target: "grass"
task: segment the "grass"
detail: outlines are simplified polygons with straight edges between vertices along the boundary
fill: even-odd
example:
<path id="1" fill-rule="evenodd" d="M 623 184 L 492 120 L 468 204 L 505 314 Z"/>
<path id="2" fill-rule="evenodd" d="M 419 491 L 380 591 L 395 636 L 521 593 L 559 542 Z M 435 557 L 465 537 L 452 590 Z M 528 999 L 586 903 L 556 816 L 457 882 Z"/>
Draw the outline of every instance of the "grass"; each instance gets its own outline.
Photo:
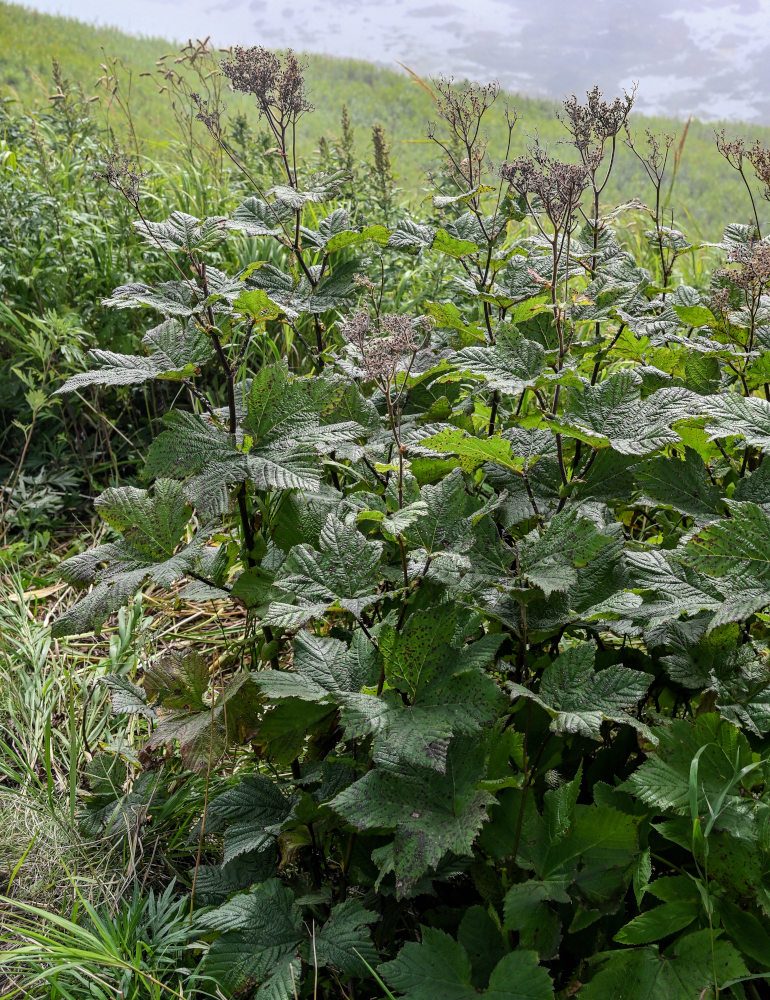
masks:
<path id="1" fill-rule="evenodd" d="M 205 777 L 170 773 L 144 782 L 133 751 L 138 724 L 113 715 L 107 689 L 97 681 L 106 674 L 133 674 L 149 655 L 178 640 L 206 647 L 221 643 L 222 635 L 242 635 L 243 623 L 238 615 L 223 617 L 206 609 L 178 612 L 174 598 L 148 596 L 122 611 L 98 641 L 76 637 L 61 642 L 50 639 L 50 621 L 75 597 L 69 588 L 56 582 L 50 571 L 62 552 L 43 548 L 35 558 L 30 545 L 23 570 L 0 562 L 0 970 L 0 997 L 22 996 L 50 1000 L 121 996 L 138 1000 L 215 996 L 191 969 L 177 967 L 196 933 L 189 919 L 189 901 L 174 885 L 178 858 L 186 869 L 198 846 L 187 841 L 187 831 L 199 813 L 205 792 Z M 104 774 L 119 776 L 105 794 Z M 106 773 L 100 761 L 126 765 Z M 105 812 L 101 801 L 113 799 Z"/>
<path id="2" fill-rule="evenodd" d="M 51 60 L 58 60 L 66 77 L 77 82 L 97 101 L 103 119 L 124 135 L 129 129 L 125 112 L 129 110 L 138 145 L 155 161 L 178 158 L 178 119 L 171 106 L 169 90 L 158 92 L 167 82 L 158 76 L 157 60 L 174 48 L 163 39 L 134 37 L 114 29 L 90 26 L 70 18 L 45 15 L 15 4 L 0 2 L 0 36 L 11 41 L 0 53 L 0 92 L 30 108 L 47 106 L 55 90 L 50 81 Z M 397 176 L 410 179 L 407 185 L 413 201 L 422 198 L 421 176 L 435 163 L 435 151 L 425 138 L 425 123 L 435 115 L 429 89 L 402 72 L 381 68 L 367 62 L 309 54 L 308 88 L 317 109 L 303 127 L 306 155 L 315 149 L 322 137 L 338 136 L 341 107 L 347 102 L 360 151 L 369 143 L 369 130 L 376 121 L 384 125 L 393 143 L 393 159 Z M 739 178 L 724 163 L 715 149 L 712 124 L 693 121 L 689 126 L 671 206 L 681 220 L 687 214 L 689 234 L 715 240 L 724 218 L 749 219 L 749 207 Z M 555 103 L 516 94 L 508 96 L 521 117 L 514 136 L 513 154 L 522 152 L 534 133 L 554 146 L 564 135 L 554 117 Z M 610 206 L 631 193 L 644 200 L 649 195 L 642 169 L 630 153 L 622 148 L 605 199 Z M 669 119 L 634 117 L 635 129 L 682 134 L 683 124 Z M 770 128 L 727 123 L 728 133 L 749 135 L 770 144 Z M 504 129 L 501 123 L 490 128 L 490 155 L 501 157 Z M 230 113 L 250 113 L 249 103 L 240 96 L 225 94 Z M 110 97 L 104 83 L 106 66 L 111 88 L 117 82 L 117 96 Z"/>
<path id="3" fill-rule="evenodd" d="M 115 870 L 123 865 L 131 878 L 145 878 L 148 865 L 174 864 L 173 857 L 149 859 L 152 852 L 136 842 L 133 848 L 107 836 L 78 835 L 78 817 L 92 801 L 97 778 L 103 778 L 94 761 L 118 757 L 127 764 L 127 781 L 112 788 L 116 802 L 122 791 L 130 790 L 138 773 L 133 749 L 143 723 L 112 715 L 108 688 L 98 682 L 105 675 L 133 676 L 150 657 L 172 644 L 194 645 L 204 653 L 217 649 L 221 660 L 228 658 L 224 646 L 243 642 L 244 612 L 186 603 L 182 612 L 174 594 L 148 594 L 120 612 L 97 640 L 81 637 L 52 641 L 49 623 L 77 597 L 74 591 L 58 582 L 51 569 L 65 550 L 50 550 L 34 558 L 29 545 L 24 571 L 8 567 L 0 576 L 0 890 L 24 900 L 55 904 L 62 874 L 77 870 L 87 882 L 92 877 L 112 897 L 126 889 Z M 179 774 L 164 788 L 158 784 L 151 793 L 155 835 L 173 810 L 179 824 L 178 786 L 185 783 L 191 820 L 204 793 L 204 782 L 195 776 Z M 189 855 L 189 846 L 180 835 L 172 838 L 170 851 Z M 112 876 L 105 879 L 102 862 L 112 865 Z M 88 857 L 85 843 L 92 850 L 96 841 L 96 854 Z"/>
<path id="4" fill-rule="evenodd" d="M 46 996 L 52 1000 L 85 996 L 98 997 L 118 996 L 127 1000 L 160 1000 L 167 997 L 214 996 L 193 969 L 179 966 L 179 957 L 196 937 L 197 929 L 188 919 L 184 901 L 175 896 L 172 885 L 162 893 L 142 892 L 137 885 L 120 909 L 95 906 L 78 892 L 73 912 L 77 919 L 71 919 L 30 904 L 20 904 L 0 897 L 0 905 L 11 905 L 16 912 L 11 928 L 13 946 L 1 952 L 9 983 L 2 996 Z"/>
<path id="5" fill-rule="evenodd" d="M 24 590 L 21 574 L 9 573 L 0 586 L 0 828 L 0 889 L 21 898 L 56 903 L 70 866 L 77 871 L 84 863 L 87 877 L 100 892 L 111 880 L 104 871 L 88 871 L 90 862 L 74 822 L 78 799 L 77 776 L 86 763 L 86 744 L 100 740 L 109 724 L 109 708 L 104 699 L 86 697 L 94 657 L 83 656 L 71 646 L 51 642 L 49 623 L 60 589 L 54 586 Z M 35 615 L 47 598 L 51 598 L 40 618 Z"/>

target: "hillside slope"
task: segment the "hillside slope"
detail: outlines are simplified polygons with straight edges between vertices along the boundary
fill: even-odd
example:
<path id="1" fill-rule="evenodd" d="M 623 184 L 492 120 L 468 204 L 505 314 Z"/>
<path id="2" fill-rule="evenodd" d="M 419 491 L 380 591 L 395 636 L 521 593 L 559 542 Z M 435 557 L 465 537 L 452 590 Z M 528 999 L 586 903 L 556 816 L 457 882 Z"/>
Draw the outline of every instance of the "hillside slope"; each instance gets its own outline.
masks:
<path id="1" fill-rule="evenodd" d="M 121 93 L 127 97 L 130 83 L 130 106 L 138 137 L 152 155 L 162 155 L 164 148 L 173 150 L 175 124 L 167 96 L 159 92 L 157 79 L 144 75 L 156 69 L 156 61 L 172 47 L 163 39 L 134 37 L 114 29 L 93 27 L 67 17 L 54 17 L 0 0 L 0 37 L 6 42 L 0 49 L 0 95 L 16 99 L 29 109 L 47 104 L 51 90 L 51 62 L 56 58 L 67 78 L 80 84 L 87 94 L 99 97 L 93 106 L 97 115 L 105 116 L 107 92 L 97 85 L 105 58 L 120 57 Z M 433 116 L 431 95 L 404 73 L 382 68 L 366 62 L 308 55 L 308 90 L 317 110 L 305 123 L 305 152 L 311 152 L 321 136 L 337 135 L 342 104 L 349 106 L 359 151 L 363 155 L 372 123 L 383 123 L 393 142 L 393 160 L 402 186 L 419 198 L 423 185 L 423 170 L 437 162 L 435 147 L 425 139 L 425 123 Z M 690 233 L 714 239 L 726 219 L 749 221 L 749 205 L 740 181 L 719 156 L 714 146 L 714 125 L 693 121 L 688 132 L 672 206 Z M 515 136 L 514 153 L 523 151 L 532 134 L 553 144 L 563 136 L 551 103 L 511 94 L 510 101 L 520 114 Z M 621 150 L 613 186 L 606 191 L 607 205 L 617 202 L 621 189 L 626 197 L 631 190 L 644 201 L 650 194 L 640 167 L 626 150 Z M 682 122 L 636 117 L 635 128 L 681 133 Z M 728 124 L 728 133 L 757 137 L 770 145 L 770 128 Z M 237 95 L 226 95 L 230 111 L 248 111 L 248 103 Z M 502 131 L 493 131 L 490 137 L 490 154 L 501 156 Z M 120 133 L 126 122 L 113 108 L 109 123 Z"/>

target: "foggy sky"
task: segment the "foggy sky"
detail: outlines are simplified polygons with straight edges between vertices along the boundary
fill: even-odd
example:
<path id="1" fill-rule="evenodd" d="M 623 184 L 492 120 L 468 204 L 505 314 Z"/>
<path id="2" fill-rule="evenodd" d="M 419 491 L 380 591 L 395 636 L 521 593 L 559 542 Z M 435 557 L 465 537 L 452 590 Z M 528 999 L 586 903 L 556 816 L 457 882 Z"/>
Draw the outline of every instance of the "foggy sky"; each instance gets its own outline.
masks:
<path id="1" fill-rule="evenodd" d="M 701 0 L 528 0 L 292 0 L 131 0 L 110 6 L 99 0 L 28 0 L 28 6 L 138 33 L 178 41 L 210 35 L 216 44 L 261 44 L 365 59 L 395 68 L 398 59 L 421 73 L 441 72 L 483 80 L 496 79 L 508 90 L 558 99 L 571 92 L 585 90 L 596 82 L 610 95 L 638 80 L 637 111 L 681 117 L 729 118 L 770 124 L 770 0 Z"/>

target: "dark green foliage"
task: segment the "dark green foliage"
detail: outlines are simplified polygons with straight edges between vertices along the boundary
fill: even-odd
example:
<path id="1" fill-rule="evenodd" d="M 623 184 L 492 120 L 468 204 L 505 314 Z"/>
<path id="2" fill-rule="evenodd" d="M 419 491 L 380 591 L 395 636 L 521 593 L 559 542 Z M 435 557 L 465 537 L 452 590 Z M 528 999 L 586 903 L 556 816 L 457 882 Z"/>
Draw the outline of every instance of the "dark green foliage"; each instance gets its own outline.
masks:
<path id="1" fill-rule="evenodd" d="M 158 282 L 123 284 L 108 300 L 114 308 L 152 314 L 147 356 L 95 355 L 98 368 L 62 387 L 175 379 L 185 386 L 154 433 L 143 468 L 145 487 L 109 487 L 97 501 L 107 540 L 61 564 L 67 581 L 92 589 L 56 622 L 57 636 L 92 631 L 143 587 L 242 608 L 245 632 L 233 658 L 210 660 L 197 649 L 165 650 L 135 682 L 110 678 L 116 713 L 134 712 L 149 730 L 131 792 L 117 803 L 95 768 L 90 817 L 95 831 L 142 800 L 147 776 L 182 765 L 215 785 L 190 830 L 188 878 L 205 974 L 226 994 L 276 1000 L 310 996 L 379 999 L 383 985 L 405 1000 L 550 1000 L 555 997 L 693 1000 L 762 989 L 770 936 L 770 796 L 768 792 L 770 503 L 765 466 L 767 404 L 748 379 L 765 356 L 770 244 L 746 227 L 730 227 L 721 246 L 730 268 L 701 290 L 676 282 L 678 238 L 653 231 L 664 260 L 634 260 L 613 235 L 612 216 L 579 225 L 598 197 L 596 156 L 606 169 L 628 111 L 588 94 L 590 169 L 558 164 L 538 148 L 493 174 L 480 139 L 497 95 L 495 87 L 436 85 L 445 161 L 430 219 L 390 218 L 394 204 L 357 198 L 355 179 L 333 172 L 297 177 L 292 139 L 298 81 L 290 55 L 264 93 L 268 53 L 248 49 L 234 54 L 277 144 L 285 178 L 248 195 L 226 218 L 181 215 L 137 228 L 158 268 Z M 202 119 L 224 151 L 232 148 L 204 107 Z M 421 276 L 407 295 L 399 291 L 401 271 Z M 228 257 L 230 241 L 251 257 Z"/>

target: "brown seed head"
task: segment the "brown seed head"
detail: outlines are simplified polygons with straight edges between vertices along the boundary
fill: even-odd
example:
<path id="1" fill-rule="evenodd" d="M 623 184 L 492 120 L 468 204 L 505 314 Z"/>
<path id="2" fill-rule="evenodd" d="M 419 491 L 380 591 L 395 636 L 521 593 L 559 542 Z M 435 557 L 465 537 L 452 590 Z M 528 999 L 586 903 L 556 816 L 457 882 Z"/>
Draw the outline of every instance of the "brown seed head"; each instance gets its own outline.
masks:
<path id="1" fill-rule="evenodd" d="M 127 154 L 122 151 L 116 142 L 112 149 L 105 157 L 101 170 L 94 173 L 95 179 L 103 180 L 120 192 L 133 207 L 138 210 L 140 199 L 142 182 L 149 175 L 149 171 L 139 171 L 134 160 Z"/>
<path id="2" fill-rule="evenodd" d="M 305 90 L 304 67 L 291 48 L 281 57 L 261 46 L 244 47 L 238 46 L 233 49 L 231 58 L 223 61 L 222 70 L 234 89 L 255 96 L 261 116 L 270 116 L 275 113 L 280 120 L 295 121 L 306 111 L 312 110 L 312 105 L 308 102 Z"/>
<path id="3" fill-rule="evenodd" d="M 418 336 L 411 316 L 404 314 L 388 314 L 379 318 L 379 331 L 373 330 L 370 314 L 364 310 L 359 310 L 341 326 L 341 333 L 346 340 L 357 348 L 361 355 L 364 369 L 368 378 L 382 386 L 392 381 L 395 376 L 399 363 L 404 356 L 415 353 L 419 346 Z"/>
<path id="4" fill-rule="evenodd" d="M 530 155 L 518 157 L 502 167 L 501 174 L 518 193 L 528 198 L 533 195 L 538 198 L 548 219 L 556 229 L 562 228 L 571 218 L 577 208 L 588 181 L 588 171 L 584 166 L 565 163 L 549 157 L 542 147 L 536 145 L 530 148 Z"/>
<path id="5" fill-rule="evenodd" d="M 629 115 L 635 100 L 636 87 L 629 93 L 624 91 L 624 96 L 608 103 L 602 99 L 602 91 L 595 85 L 591 90 L 586 92 L 586 101 L 582 105 L 575 94 L 563 101 L 563 111 L 558 117 L 571 136 L 585 166 L 592 171 L 596 170 L 604 155 L 604 147 L 607 140 L 614 139 L 627 124 Z"/>

